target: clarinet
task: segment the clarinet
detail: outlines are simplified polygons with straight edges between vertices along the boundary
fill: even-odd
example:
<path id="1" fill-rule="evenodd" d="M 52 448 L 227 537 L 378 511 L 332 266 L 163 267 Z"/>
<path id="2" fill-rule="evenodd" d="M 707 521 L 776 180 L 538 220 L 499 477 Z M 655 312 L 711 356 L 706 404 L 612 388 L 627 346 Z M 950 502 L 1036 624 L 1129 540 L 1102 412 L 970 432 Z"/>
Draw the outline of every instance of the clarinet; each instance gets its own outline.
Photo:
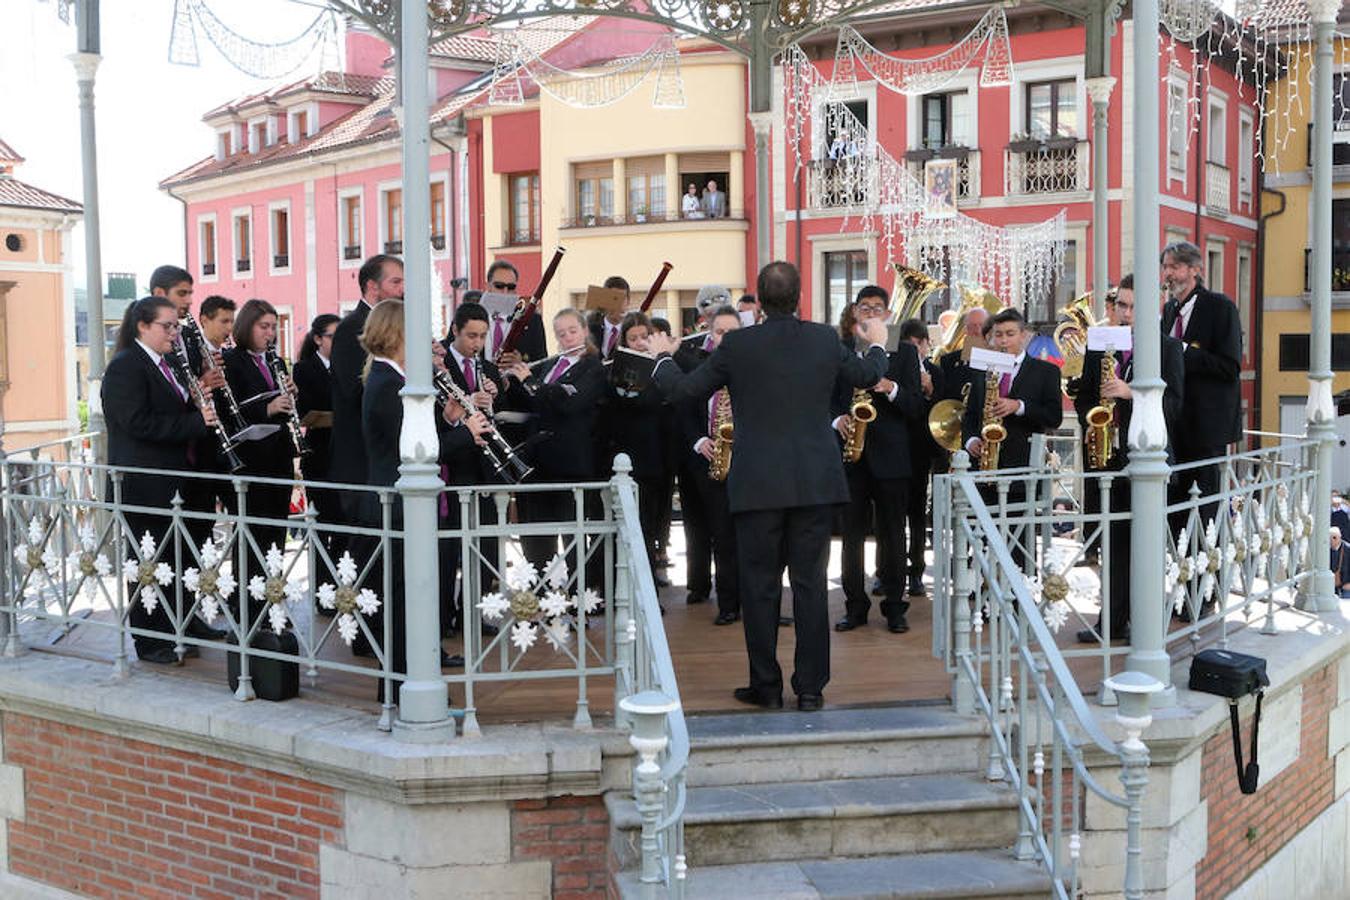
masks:
<path id="1" fill-rule="evenodd" d="M 207 371 L 216 372 L 221 370 L 213 354 L 207 349 L 205 339 L 198 323 L 189 311 L 184 314 L 184 324 L 181 332 L 185 345 L 189 342 L 195 343 L 202 358 L 202 368 L 203 374 Z M 244 420 L 233 391 L 227 379 L 223 383 L 222 387 L 212 392 L 212 401 L 219 419 L 219 405 L 214 403 L 217 396 L 223 397 L 230 417 L 230 425 L 237 428 L 242 427 Z"/>
<path id="2" fill-rule="evenodd" d="M 510 483 L 520 483 L 533 472 L 533 467 L 520 458 L 513 447 L 502 437 L 494 426 L 488 433 L 488 443 L 481 448 L 491 464 L 495 473 Z M 467 415 L 471 414 L 476 408 L 468 394 L 455 383 L 448 370 L 438 370 L 433 373 L 433 383 L 441 405 L 452 399 L 461 406 Z"/>
<path id="3" fill-rule="evenodd" d="M 276 342 L 269 343 L 265 353 L 265 360 L 272 374 L 277 387 L 294 398 L 296 392 L 285 366 L 276 352 Z M 311 450 L 304 436 L 297 411 L 293 402 L 287 418 L 287 427 L 296 456 L 307 456 Z"/>
<path id="4" fill-rule="evenodd" d="M 210 403 L 214 410 L 214 403 L 206 395 L 197 379 L 192 374 L 186 345 L 180 334 L 174 345 L 174 354 L 165 357 L 180 379 L 184 382 L 194 403 L 199 410 L 205 410 Z M 228 471 L 232 474 L 237 472 L 243 468 L 243 463 L 235 452 L 235 446 L 218 420 L 211 427 L 217 438 L 221 454 L 226 463 Z"/>

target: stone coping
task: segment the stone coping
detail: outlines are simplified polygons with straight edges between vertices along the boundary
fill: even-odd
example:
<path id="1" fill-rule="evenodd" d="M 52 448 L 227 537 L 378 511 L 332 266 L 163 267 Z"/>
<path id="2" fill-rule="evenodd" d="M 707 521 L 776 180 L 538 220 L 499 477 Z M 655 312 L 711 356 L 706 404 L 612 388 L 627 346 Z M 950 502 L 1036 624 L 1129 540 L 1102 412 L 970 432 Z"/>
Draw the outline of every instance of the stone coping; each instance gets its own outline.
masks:
<path id="1" fill-rule="evenodd" d="M 625 735 L 610 727 L 578 732 L 565 722 L 483 726 L 481 736 L 428 745 L 407 743 L 377 729 L 375 713 L 297 698 L 279 704 L 261 700 L 241 703 L 220 686 L 136 669 L 129 678 L 118 680 L 107 663 L 29 651 L 17 657 L 0 660 L 0 711 L 24 714 L 304 778 L 383 799 L 409 804 L 506 800 L 569 794 L 595 795 L 626 783 L 628 765 L 605 766 L 605 757 L 628 757 L 632 752 Z"/>

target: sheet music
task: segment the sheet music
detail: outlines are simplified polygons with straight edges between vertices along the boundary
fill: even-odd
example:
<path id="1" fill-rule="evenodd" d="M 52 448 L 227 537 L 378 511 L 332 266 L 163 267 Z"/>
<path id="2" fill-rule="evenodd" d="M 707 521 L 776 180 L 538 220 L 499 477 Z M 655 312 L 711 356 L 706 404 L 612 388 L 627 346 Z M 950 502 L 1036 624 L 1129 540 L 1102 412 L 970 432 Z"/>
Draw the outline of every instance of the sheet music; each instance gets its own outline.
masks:
<path id="1" fill-rule="evenodd" d="M 494 292 L 484 292 L 478 301 L 486 310 L 490 316 L 510 317 L 516 308 L 519 298 L 513 295 Z"/>
<path id="2" fill-rule="evenodd" d="M 994 351 L 982 348 L 971 348 L 969 366 L 973 369 L 994 372 L 1000 374 L 1011 373 L 1014 369 L 1016 357 L 1011 354 Z"/>
<path id="3" fill-rule="evenodd" d="M 1095 351 L 1105 351 L 1109 348 L 1114 350 L 1118 353 L 1132 350 L 1132 328 L 1128 326 L 1095 326 L 1089 328 L 1087 332 L 1087 349 Z"/>

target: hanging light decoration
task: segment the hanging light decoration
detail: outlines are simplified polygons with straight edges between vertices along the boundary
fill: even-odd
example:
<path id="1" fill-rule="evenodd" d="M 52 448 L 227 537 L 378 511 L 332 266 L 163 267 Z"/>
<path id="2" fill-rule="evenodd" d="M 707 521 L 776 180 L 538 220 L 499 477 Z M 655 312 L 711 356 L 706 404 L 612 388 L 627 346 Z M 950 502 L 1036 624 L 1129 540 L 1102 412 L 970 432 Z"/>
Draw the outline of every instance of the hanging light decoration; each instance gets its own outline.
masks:
<path id="1" fill-rule="evenodd" d="M 583 71 L 563 69 L 544 59 L 520 34 L 521 28 L 499 32 L 494 76 L 489 95 L 492 104 L 514 106 L 523 104 L 525 96 L 523 78 L 527 77 L 552 98 L 574 108 L 597 108 L 614 104 L 636 91 L 649 77 L 654 76 L 653 107 L 664 109 L 685 108 L 685 98 L 678 53 L 673 36 L 665 35 L 643 53 L 615 58 L 588 67 Z"/>
<path id="2" fill-rule="evenodd" d="M 853 27 L 846 25 L 840 28 L 836 51 L 833 85 L 846 85 L 856 81 L 859 66 L 878 83 L 894 92 L 910 96 L 938 92 L 944 89 L 978 60 L 981 67 L 980 86 L 986 87 L 1011 85 L 1013 78 L 1011 52 L 1006 14 L 1002 5 L 989 10 L 961 41 L 939 54 L 919 59 L 900 58 L 886 54 L 871 44 Z"/>
<path id="3" fill-rule="evenodd" d="M 298 71 L 317 55 L 319 72 L 338 69 L 338 22 L 333 10 L 324 10 L 300 33 L 289 40 L 273 43 L 257 41 L 242 35 L 225 24 L 207 4 L 206 0 L 175 0 L 173 23 L 170 38 L 169 63 L 196 66 L 200 64 L 196 32 L 201 31 L 221 55 L 238 71 L 255 78 L 271 80 L 280 79 Z"/>

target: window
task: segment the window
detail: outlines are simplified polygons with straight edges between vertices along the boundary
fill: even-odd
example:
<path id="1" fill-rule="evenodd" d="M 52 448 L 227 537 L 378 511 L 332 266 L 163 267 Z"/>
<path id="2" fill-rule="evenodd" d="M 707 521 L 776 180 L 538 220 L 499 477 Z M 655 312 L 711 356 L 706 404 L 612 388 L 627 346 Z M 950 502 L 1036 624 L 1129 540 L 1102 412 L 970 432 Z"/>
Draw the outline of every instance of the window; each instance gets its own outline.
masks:
<path id="1" fill-rule="evenodd" d="M 1221 246 L 1212 245 L 1207 248 L 1206 259 L 1205 284 L 1212 291 L 1223 292 L 1223 252 Z"/>
<path id="2" fill-rule="evenodd" d="M 214 216 L 199 220 L 199 258 L 201 262 L 200 268 L 203 278 L 216 276 L 216 221 Z"/>
<path id="3" fill-rule="evenodd" d="M 1235 290 L 1235 300 L 1239 313 L 1242 342 L 1242 352 L 1244 359 L 1248 353 L 1250 329 L 1250 316 L 1252 300 L 1252 255 L 1249 249 L 1239 249 L 1237 260 L 1237 278 Z"/>
<path id="4" fill-rule="evenodd" d="M 1239 191 L 1239 202 L 1250 205 L 1253 197 L 1253 166 L 1255 155 L 1254 134 L 1254 120 L 1250 114 L 1244 111 L 1239 115 L 1239 143 L 1237 148 Z"/>
<path id="5" fill-rule="evenodd" d="M 251 216 L 249 212 L 235 213 L 233 223 L 234 227 L 235 273 L 245 273 L 251 271 Z"/>
<path id="6" fill-rule="evenodd" d="M 1308 372 L 1310 368 L 1310 336 L 1306 334 L 1280 334 L 1279 339 L 1279 367 L 1280 371 Z M 1339 333 L 1331 335 L 1331 367 L 1333 371 L 1350 371 L 1350 334 Z"/>
<path id="7" fill-rule="evenodd" d="M 1077 239 L 1068 239 L 1065 244 L 1062 272 L 1055 274 L 1048 288 L 1042 291 L 1027 291 L 1024 296 L 1026 308 L 1025 313 L 1028 322 L 1034 325 L 1049 325 L 1056 322 L 1058 311 L 1067 307 L 1077 297 L 1077 254 L 1079 243 Z"/>
<path id="8" fill-rule="evenodd" d="M 362 260 L 363 254 L 361 196 L 359 193 L 341 197 L 341 224 L 343 239 L 342 259 L 347 261 Z"/>
<path id="9" fill-rule="evenodd" d="M 868 256 L 864 249 L 823 253 L 825 281 L 824 290 L 826 298 L 826 323 L 833 325 L 838 323 L 845 307 L 852 302 L 858 290 L 868 283 Z"/>
<path id="10" fill-rule="evenodd" d="M 309 130 L 308 126 L 309 116 L 307 110 L 299 110 L 291 114 L 289 122 L 288 135 L 289 140 L 293 143 L 300 141 L 309 134 Z"/>
<path id="11" fill-rule="evenodd" d="M 439 180 L 431 183 L 430 188 L 430 219 L 431 241 L 434 250 L 445 250 L 446 220 L 445 182 Z"/>
<path id="12" fill-rule="evenodd" d="M 1167 134 L 1168 168 L 1169 175 L 1177 176 L 1184 181 L 1187 167 L 1187 146 L 1189 134 L 1188 88 L 1185 83 L 1168 79 L 1167 112 L 1168 130 Z"/>
<path id="13" fill-rule="evenodd" d="M 578 225 L 587 226 L 612 223 L 613 217 L 613 167 L 610 161 L 580 164 L 574 168 L 575 186 L 575 208 Z"/>
<path id="14" fill-rule="evenodd" d="M 539 196 L 540 190 L 538 173 L 527 173 L 509 176 L 510 205 L 509 244 L 537 244 L 540 240 Z"/>
<path id="15" fill-rule="evenodd" d="M 289 206 L 278 206 L 271 208 L 272 270 L 288 269 L 290 265 L 289 254 Z"/>
<path id="16" fill-rule="evenodd" d="M 401 189 L 393 188 L 382 192 L 383 210 L 383 225 L 385 238 L 383 252 L 387 254 L 400 254 L 404 251 L 402 245 L 403 241 L 402 229 L 403 225 L 401 207 Z"/>
<path id="17" fill-rule="evenodd" d="M 233 149 L 232 130 L 224 130 L 217 133 L 217 139 L 216 160 L 222 160 L 232 155 Z"/>
<path id="18" fill-rule="evenodd" d="M 869 125 L 868 104 L 865 99 L 841 103 L 829 103 L 822 108 L 823 126 L 822 130 L 823 144 L 818 158 L 836 158 L 840 156 L 857 155 L 863 151 Z"/>
<path id="19" fill-rule="evenodd" d="M 922 98 L 922 146 L 927 149 L 938 149 L 949 146 L 969 146 L 970 138 L 970 98 L 966 91 L 927 95 Z"/>
<path id="20" fill-rule="evenodd" d="M 1075 79 L 1067 79 L 1026 84 L 1026 133 L 1034 138 L 1043 139 L 1058 137 L 1076 137 L 1078 133 L 1078 117 Z"/>
<path id="21" fill-rule="evenodd" d="M 659 219 L 665 218 L 666 204 L 664 162 L 664 157 L 649 157 L 629 160 L 626 167 L 627 207 L 626 213 L 628 221 L 646 220 L 648 216 Z"/>
<path id="22" fill-rule="evenodd" d="M 249 149 L 251 153 L 256 153 L 267 146 L 267 125 L 265 120 L 251 124 L 250 129 L 250 136 Z"/>
<path id="23" fill-rule="evenodd" d="M 1227 124 L 1226 105 L 1221 101 L 1211 98 L 1209 102 L 1207 121 L 1207 158 L 1209 162 L 1221 166 L 1226 165 L 1226 152 Z"/>

